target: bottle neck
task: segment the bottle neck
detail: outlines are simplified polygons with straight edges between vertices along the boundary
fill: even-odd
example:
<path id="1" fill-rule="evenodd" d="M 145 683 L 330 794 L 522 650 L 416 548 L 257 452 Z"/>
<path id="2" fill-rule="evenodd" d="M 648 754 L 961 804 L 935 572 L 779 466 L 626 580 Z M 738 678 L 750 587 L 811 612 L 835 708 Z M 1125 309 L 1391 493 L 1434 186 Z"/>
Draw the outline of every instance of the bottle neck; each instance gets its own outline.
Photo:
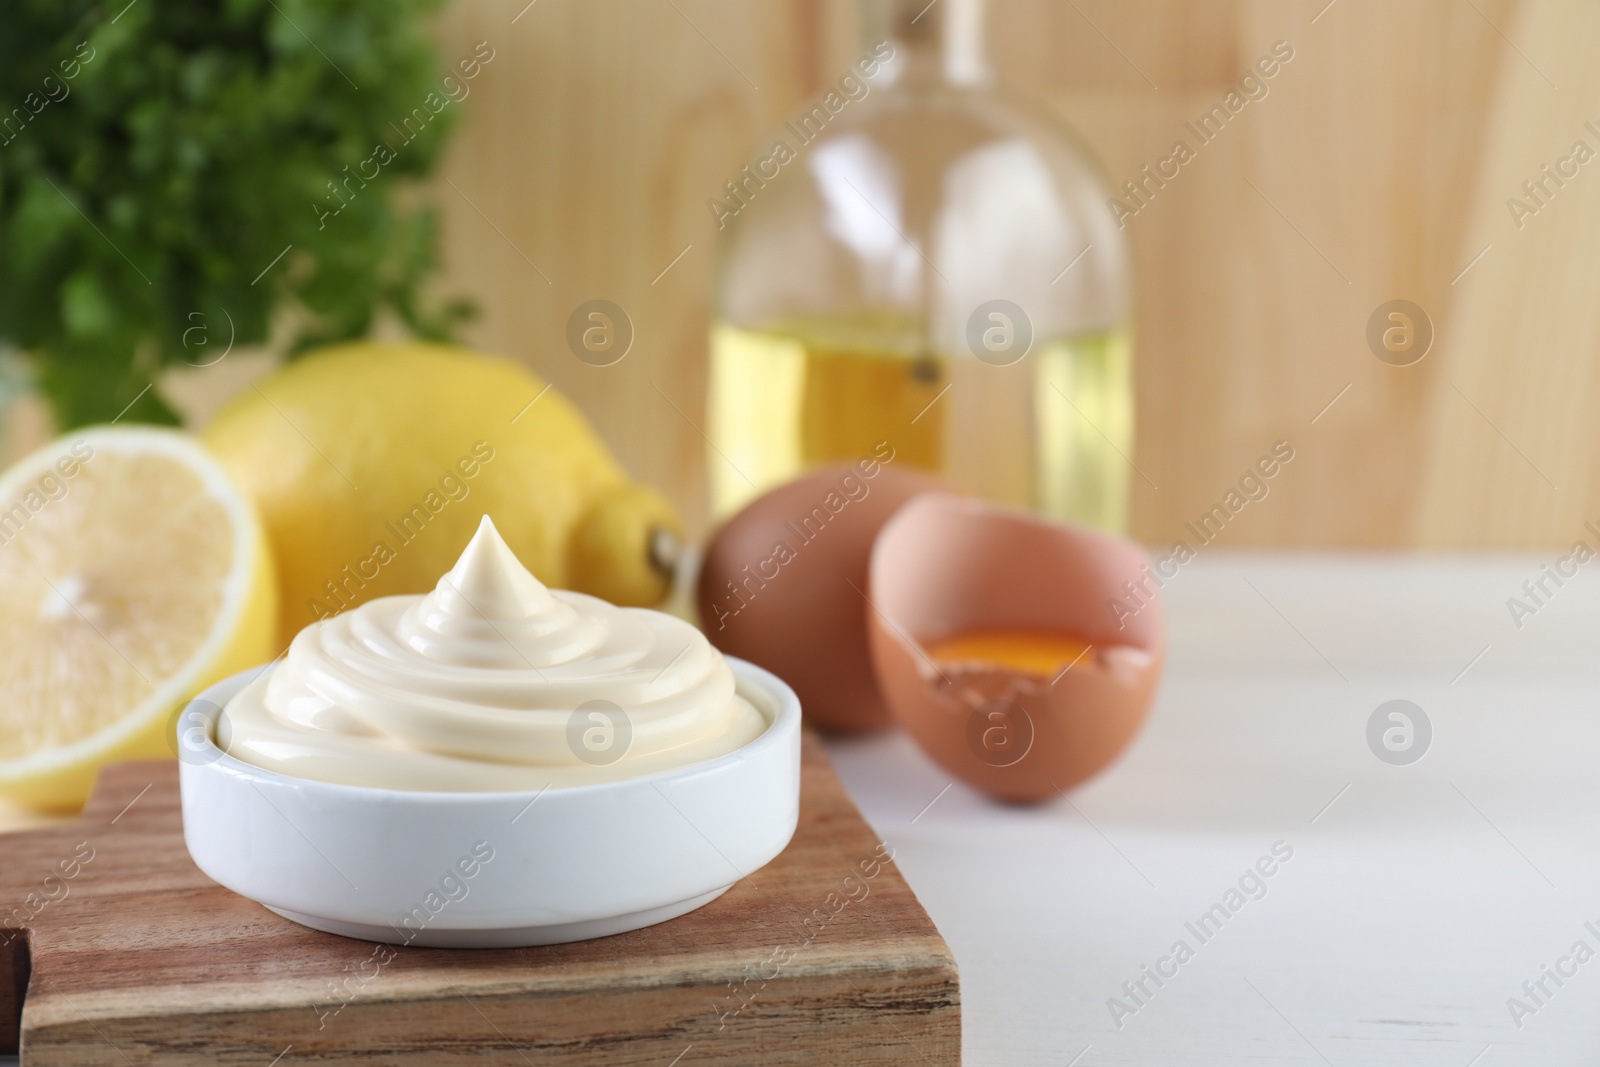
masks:
<path id="1" fill-rule="evenodd" d="M 984 46 L 985 0 L 892 0 L 864 0 L 865 47 L 887 40 L 895 50 L 889 70 L 893 84 L 922 86 L 940 84 L 975 87 L 991 84 L 992 76 Z"/>

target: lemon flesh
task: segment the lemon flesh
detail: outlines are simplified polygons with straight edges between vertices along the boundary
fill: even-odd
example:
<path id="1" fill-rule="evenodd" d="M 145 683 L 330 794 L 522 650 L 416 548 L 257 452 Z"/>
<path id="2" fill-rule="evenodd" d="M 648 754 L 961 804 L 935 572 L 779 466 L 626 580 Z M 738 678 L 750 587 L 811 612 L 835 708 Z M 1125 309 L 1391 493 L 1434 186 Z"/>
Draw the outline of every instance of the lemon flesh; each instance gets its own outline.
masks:
<path id="1" fill-rule="evenodd" d="M 269 551 L 253 507 L 196 439 L 170 429 L 105 427 L 80 431 L 49 444 L 0 475 L 0 792 L 36 810 L 64 810 L 82 806 L 101 764 L 118 760 L 171 756 L 166 734 L 173 711 L 202 688 L 227 675 L 270 659 L 276 623 L 276 588 Z"/>

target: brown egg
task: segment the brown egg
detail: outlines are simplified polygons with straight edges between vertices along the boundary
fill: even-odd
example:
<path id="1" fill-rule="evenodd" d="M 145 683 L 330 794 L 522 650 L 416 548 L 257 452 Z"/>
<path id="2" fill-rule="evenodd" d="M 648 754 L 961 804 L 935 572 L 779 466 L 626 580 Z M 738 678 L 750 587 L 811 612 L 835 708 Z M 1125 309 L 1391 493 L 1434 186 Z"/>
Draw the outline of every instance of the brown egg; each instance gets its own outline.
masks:
<path id="1" fill-rule="evenodd" d="M 886 449 L 878 458 L 819 469 L 763 494 L 717 530 L 708 544 L 696 591 L 702 627 L 717 648 L 770 670 L 795 688 L 807 720 L 822 729 L 847 733 L 883 728 L 891 722 L 873 675 L 866 636 L 868 561 L 875 536 L 892 513 L 911 496 L 939 485 L 931 475 L 892 464 L 893 451 Z"/>
<path id="2" fill-rule="evenodd" d="M 920 495 L 898 511 L 880 532 L 871 557 L 869 635 L 876 676 L 894 717 L 935 761 L 956 777 L 1000 799 L 1022 802 L 1053 798 L 1105 768 L 1128 746 L 1147 716 L 1159 680 L 1164 648 L 1163 610 L 1143 550 L 1130 541 L 946 493 Z"/>

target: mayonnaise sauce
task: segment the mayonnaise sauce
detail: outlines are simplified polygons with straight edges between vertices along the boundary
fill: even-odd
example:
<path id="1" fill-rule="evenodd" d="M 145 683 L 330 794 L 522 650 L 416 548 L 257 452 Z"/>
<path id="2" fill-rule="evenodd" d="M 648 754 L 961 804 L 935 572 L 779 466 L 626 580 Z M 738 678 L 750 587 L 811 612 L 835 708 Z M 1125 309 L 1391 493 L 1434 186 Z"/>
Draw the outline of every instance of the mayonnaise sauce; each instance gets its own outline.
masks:
<path id="1" fill-rule="evenodd" d="M 283 662 L 231 699 L 218 718 L 216 742 L 230 755 L 261 768 L 320 781 L 416 791 L 526 791 L 619 780 L 715 758 L 741 747 L 766 730 L 768 719 L 736 691 L 730 666 L 697 628 L 672 616 L 646 609 L 620 608 L 581 593 L 549 590 L 521 565 L 487 516 L 455 565 L 429 595 L 384 597 L 311 625 L 296 635 Z"/>

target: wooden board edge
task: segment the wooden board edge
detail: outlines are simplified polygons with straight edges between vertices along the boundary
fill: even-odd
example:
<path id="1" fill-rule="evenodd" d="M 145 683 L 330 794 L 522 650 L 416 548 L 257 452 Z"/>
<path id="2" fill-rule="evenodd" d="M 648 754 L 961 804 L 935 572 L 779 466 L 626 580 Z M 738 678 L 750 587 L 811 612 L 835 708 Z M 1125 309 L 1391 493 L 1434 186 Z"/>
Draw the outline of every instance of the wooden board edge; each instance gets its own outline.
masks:
<path id="1" fill-rule="evenodd" d="M 661 1067 L 694 1048 L 695 1056 L 685 1066 L 768 1064 L 954 1065 L 960 1062 L 961 1008 L 957 969 L 951 960 L 909 970 L 798 976 L 739 994 L 733 982 L 605 992 L 569 991 L 558 994 L 449 995 L 399 1001 L 356 999 L 342 1006 L 269 1007 L 258 1010 L 89 1018 L 62 1016 L 49 1025 L 31 1026 L 22 1040 L 27 1067 L 120 1067 L 140 1061 L 182 1067 L 261 1067 L 292 1049 L 295 1063 L 338 1061 L 343 1064 L 480 1064 L 633 1067 Z M 643 1029 L 625 1023 L 632 1016 L 670 1021 Z"/>

